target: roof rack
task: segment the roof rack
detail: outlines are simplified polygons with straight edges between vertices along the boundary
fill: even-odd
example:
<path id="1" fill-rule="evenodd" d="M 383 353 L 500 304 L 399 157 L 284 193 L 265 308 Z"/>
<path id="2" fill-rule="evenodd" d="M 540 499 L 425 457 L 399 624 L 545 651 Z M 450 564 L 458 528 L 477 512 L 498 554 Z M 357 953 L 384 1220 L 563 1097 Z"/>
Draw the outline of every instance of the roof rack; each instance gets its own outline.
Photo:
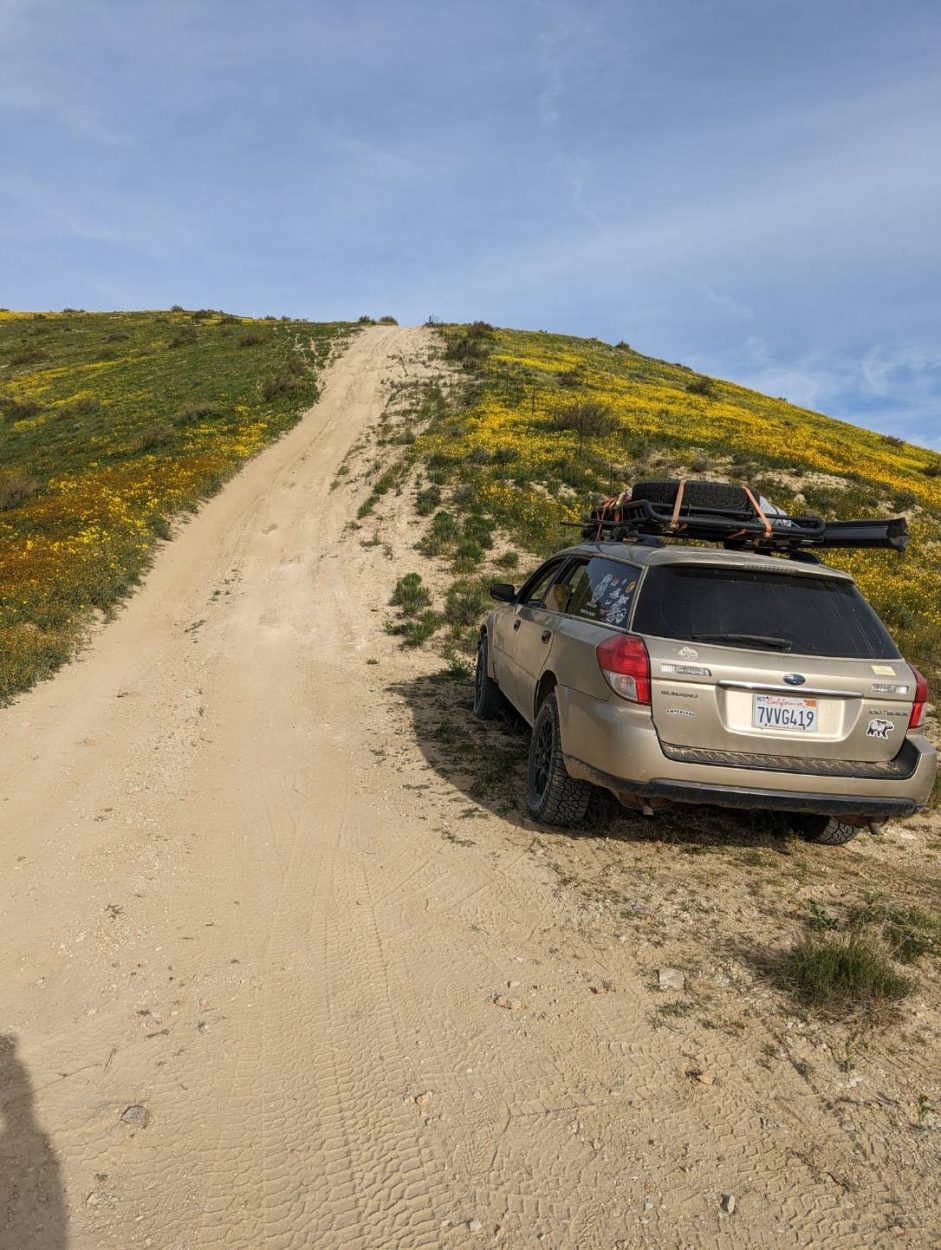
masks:
<path id="1" fill-rule="evenodd" d="M 726 548 L 792 554 L 808 548 L 820 550 L 888 548 L 903 554 L 908 542 L 908 524 L 904 517 L 829 521 L 814 515 L 790 516 L 757 499 L 747 488 L 741 488 L 747 506 L 738 509 L 698 506 L 685 497 L 686 482 L 676 482 L 672 500 L 661 502 L 648 498 L 618 498 L 605 501 L 580 522 L 569 523 L 581 527 L 583 538 L 608 541 L 635 541 L 644 534 L 675 541 L 701 540 L 720 543 Z M 664 487 L 674 483 L 653 484 Z"/>

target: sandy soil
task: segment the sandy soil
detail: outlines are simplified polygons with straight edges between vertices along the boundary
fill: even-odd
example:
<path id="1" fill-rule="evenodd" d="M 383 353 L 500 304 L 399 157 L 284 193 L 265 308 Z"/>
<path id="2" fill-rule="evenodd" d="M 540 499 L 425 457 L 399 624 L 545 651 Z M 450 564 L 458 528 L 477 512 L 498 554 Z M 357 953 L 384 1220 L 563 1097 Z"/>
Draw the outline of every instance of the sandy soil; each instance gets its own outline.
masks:
<path id="1" fill-rule="evenodd" d="M 834 853 L 868 881 L 895 855 L 915 879 L 934 863 L 930 825 L 836 852 L 807 847 L 788 859 L 738 826 L 732 837 L 656 837 L 638 821 L 612 820 L 585 838 L 567 838 L 530 826 L 504 798 L 518 784 L 521 742 L 500 726 L 485 732 L 492 785 L 474 762 L 466 682 L 440 681 L 440 659 L 402 651 L 382 627 L 394 578 L 417 563 L 404 500 L 388 501 L 388 551 L 346 525 L 363 493 L 354 473 L 331 485 L 351 446 L 376 426 L 392 388 L 434 370 L 426 331 L 379 327 L 361 333 L 329 372 L 322 400 L 288 436 L 258 457 L 166 547 L 142 590 L 75 665 L 0 714 L 0 935 L 3 963 L 0 1052 L 0 1250 L 302 1250 L 381 1250 L 472 1246 L 595 1248 L 937 1246 L 937 1001 L 917 998 L 906 1028 L 849 1060 L 834 1039 L 791 1014 L 750 958 L 776 890 L 829 889 Z M 658 968 L 676 968 L 678 989 L 658 989 Z M 704 844 L 710 859 L 683 853 Z"/>

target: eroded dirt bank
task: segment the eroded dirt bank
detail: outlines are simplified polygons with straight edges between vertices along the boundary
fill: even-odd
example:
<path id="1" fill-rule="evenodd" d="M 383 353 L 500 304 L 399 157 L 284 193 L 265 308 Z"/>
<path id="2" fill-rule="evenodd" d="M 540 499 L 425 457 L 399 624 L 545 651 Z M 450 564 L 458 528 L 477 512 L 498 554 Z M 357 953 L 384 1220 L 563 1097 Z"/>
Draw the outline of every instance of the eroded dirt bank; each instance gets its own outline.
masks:
<path id="1" fill-rule="evenodd" d="M 259 456 L 162 553 L 144 588 L 78 663 L 0 714 L 0 938 L 4 958 L 0 1054 L 0 1247 L 4 1250 L 204 1250 L 385 1250 L 496 1244 L 509 1247 L 930 1247 L 938 1219 L 926 1125 L 902 1132 L 906 1108 L 886 1111 L 891 1054 L 817 1085 L 807 1077 L 800 1023 L 780 1026 L 788 1063 L 755 1053 L 755 1036 L 732 1021 L 754 987 L 701 967 L 702 995 L 714 999 L 701 1029 L 658 1007 L 651 980 L 666 957 L 663 934 L 591 921 L 584 895 L 558 890 L 561 869 L 575 875 L 610 870 L 608 844 L 557 842 L 473 798 L 467 780 L 444 772 L 433 657 L 405 654 L 381 627 L 394 577 L 415 563 L 406 513 L 390 520 L 388 552 L 345 529 L 358 501 L 355 485 L 330 489 L 348 449 L 381 415 L 391 386 L 427 375 L 434 344 L 425 331 L 381 327 L 362 332 L 330 371 L 321 401 L 285 439 Z M 912 1081 L 936 1081 L 928 1057 L 917 1050 Z M 646 925 L 650 907 L 638 894 L 632 916 Z"/>

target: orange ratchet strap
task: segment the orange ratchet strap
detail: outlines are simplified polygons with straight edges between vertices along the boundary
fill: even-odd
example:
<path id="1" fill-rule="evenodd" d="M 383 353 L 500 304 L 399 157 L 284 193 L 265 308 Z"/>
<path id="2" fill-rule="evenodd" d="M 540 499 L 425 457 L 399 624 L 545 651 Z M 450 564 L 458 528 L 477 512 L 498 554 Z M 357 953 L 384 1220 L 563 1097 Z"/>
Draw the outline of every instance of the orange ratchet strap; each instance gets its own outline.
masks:
<path id="1" fill-rule="evenodd" d="M 679 527 L 679 517 L 685 491 L 686 479 L 681 479 L 678 484 L 676 496 L 671 520 L 668 527 L 670 532 L 675 532 Z"/>
<path id="2" fill-rule="evenodd" d="M 752 505 L 756 513 L 761 520 L 764 526 L 764 536 L 767 540 L 772 536 L 773 530 L 772 524 L 762 509 L 758 501 L 750 489 L 746 485 L 743 488 L 747 497 Z"/>

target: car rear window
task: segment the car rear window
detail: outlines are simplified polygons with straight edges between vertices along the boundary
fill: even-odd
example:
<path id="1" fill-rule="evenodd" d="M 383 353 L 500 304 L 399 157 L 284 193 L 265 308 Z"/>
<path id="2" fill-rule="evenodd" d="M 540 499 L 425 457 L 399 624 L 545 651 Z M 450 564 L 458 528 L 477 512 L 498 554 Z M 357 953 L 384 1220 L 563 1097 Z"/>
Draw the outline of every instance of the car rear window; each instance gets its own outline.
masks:
<path id="1" fill-rule="evenodd" d="M 705 565 L 663 565 L 650 568 L 642 589 L 632 627 L 637 633 L 688 641 L 704 641 L 703 636 L 742 635 L 786 640 L 794 654 L 870 659 L 897 659 L 900 655 L 880 619 L 851 582 L 829 577 Z M 747 642 L 730 641 L 728 645 L 747 649 Z"/>

